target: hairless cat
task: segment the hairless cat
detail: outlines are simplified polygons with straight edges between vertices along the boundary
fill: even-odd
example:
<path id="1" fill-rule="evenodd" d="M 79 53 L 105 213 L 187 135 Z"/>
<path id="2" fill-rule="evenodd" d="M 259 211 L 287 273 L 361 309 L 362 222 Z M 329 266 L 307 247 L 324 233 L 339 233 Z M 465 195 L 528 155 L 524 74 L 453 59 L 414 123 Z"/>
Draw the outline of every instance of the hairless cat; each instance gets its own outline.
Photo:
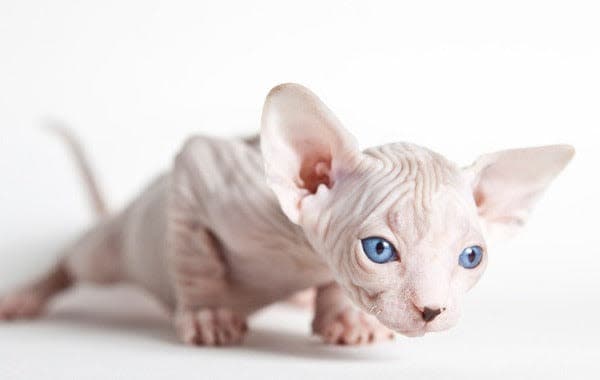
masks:
<path id="1" fill-rule="evenodd" d="M 107 214 L 79 146 L 67 135 L 82 170 L 100 217 L 98 223 L 64 251 L 58 264 L 42 278 L 3 297 L 0 301 L 0 320 L 38 316 L 52 296 L 79 282 L 106 284 L 129 282 L 143 287 L 169 307 L 177 334 L 184 343 L 200 345 L 223 345 L 240 343 L 247 330 L 246 318 L 259 309 L 307 288 L 317 288 L 312 329 L 329 344 L 362 344 L 391 339 L 395 332 L 410 336 L 446 329 L 456 324 L 460 314 L 462 297 L 478 280 L 487 266 L 488 243 L 508 236 L 524 224 L 533 204 L 575 153 L 571 146 L 561 145 L 509 150 L 483 155 L 467 168 L 461 168 L 431 150 L 409 143 L 394 143 L 360 151 L 354 138 L 315 94 L 298 84 L 283 84 L 272 89 L 265 101 L 260 135 L 250 139 L 225 139 L 197 136 L 188 139 L 174 160 L 171 170 L 160 176 L 124 210 L 112 215 Z"/>

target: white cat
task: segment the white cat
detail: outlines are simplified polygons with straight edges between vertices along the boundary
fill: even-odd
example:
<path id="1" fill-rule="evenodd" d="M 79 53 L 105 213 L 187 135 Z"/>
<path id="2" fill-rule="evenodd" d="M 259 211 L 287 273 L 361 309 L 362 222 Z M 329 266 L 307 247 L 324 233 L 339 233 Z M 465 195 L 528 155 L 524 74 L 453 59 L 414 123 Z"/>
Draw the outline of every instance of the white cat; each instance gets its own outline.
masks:
<path id="1" fill-rule="evenodd" d="M 498 232 L 510 233 L 523 224 L 534 202 L 575 153 L 571 146 L 562 145 L 504 151 L 482 156 L 470 167 L 463 170 L 437 153 L 413 144 L 395 143 L 360 151 L 354 138 L 346 131 L 328 108 L 309 90 L 293 83 L 276 86 L 268 95 L 263 111 L 261 137 L 247 140 L 192 137 L 184 144 L 170 171 L 157 179 L 128 207 L 118 214 L 102 216 L 98 224 L 66 250 L 63 259 L 47 276 L 4 297 L 0 302 L 0 320 L 36 316 L 54 294 L 78 282 L 110 283 L 131 282 L 146 288 L 172 310 L 174 323 L 182 341 L 189 344 L 216 345 L 239 343 L 246 332 L 246 317 L 253 312 L 303 289 L 318 287 L 313 330 L 329 343 L 360 344 L 392 338 L 393 331 L 412 336 L 449 328 L 458 321 L 462 296 L 478 281 L 488 263 L 486 239 Z M 74 146 L 102 215 L 102 204 L 80 151 Z"/>

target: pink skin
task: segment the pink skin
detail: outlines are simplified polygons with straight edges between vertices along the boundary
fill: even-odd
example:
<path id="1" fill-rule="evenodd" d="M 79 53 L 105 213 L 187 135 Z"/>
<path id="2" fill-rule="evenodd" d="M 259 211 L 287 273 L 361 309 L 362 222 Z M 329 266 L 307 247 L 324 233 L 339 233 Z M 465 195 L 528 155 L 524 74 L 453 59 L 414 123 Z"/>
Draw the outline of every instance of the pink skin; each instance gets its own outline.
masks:
<path id="1" fill-rule="evenodd" d="M 225 345 L 241 343 L 247 328 L 246 319 L 254 311 L 308 288 L 316 287 L 313 331 L 331 344 L 362 344 L 391 339 L 394 331 L 411 337 L 446 329 L 458 323 L 462 296 L 478 281 L 487 264 L 487 242 L 508 236 L 522 226 L 535 201 L 573 156 L 573 147 L 563 145 L 511 150 L 481 156 L 470 168 L 461 169 L 438 154 L 413 144 L 395 143 L 360 151 L 355 141 L 326 106 L 310 90 L 295 84 L 280 85 L 270 92 L 264 106 L 260 138 L 226 140 L 204 137 L 189 138 L 175 159 L 171 170 L 154 181 L 130 206 L 118 214 L 103 216 L 96 226 L 65 250 L 64 259 L 44 278 L 0 299 L 0 320 L 36 316 L 53 295 L 77 282 L 110 283 L 131 281 L 158 297 L 172 311 L 175 328 L 183 343 L 201 345 Z M 400 259 L 380 265 L 370 261 L 362 250 L 361 239 L 373 236 L 382 237 L 394 245 Z M 74 150 L 99 214 L 104 214 L 103 204 L 82 153 L 73 139 L 66 135 Z M 474 269 L 465 269 L 458 264 L 459 253 L 473 244 L 484 248 L 483 262 Z M 433 320 L 425 321 L 424 308 L 441 310 Z"/>

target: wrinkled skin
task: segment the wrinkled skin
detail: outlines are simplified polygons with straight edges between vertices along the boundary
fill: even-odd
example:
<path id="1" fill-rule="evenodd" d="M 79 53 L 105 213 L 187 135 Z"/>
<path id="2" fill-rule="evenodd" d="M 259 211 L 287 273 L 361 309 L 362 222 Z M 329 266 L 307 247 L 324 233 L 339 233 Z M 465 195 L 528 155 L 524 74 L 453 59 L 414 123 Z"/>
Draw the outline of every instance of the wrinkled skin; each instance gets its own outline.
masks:
<path id="1" fill-rule="evenodd" d="M 487 261 L 485 257 L 477 268 L 468 270 L 458 265 L 458 254 L 466 247 L 476 245 L 485 247 L 475 204 L 464 195 L 469 193 L 468 187 L 455 168 L 429 152 L 410 153 L 408 160 L 405 154 L 416 148 L 403 144 L 365 151 L 367 157 L 355 175 L 345 178 L 348 188 L 360 189 L 378 186 L 383 191 L 367 196 L 361 192 L 332 193 L 330 198 L 357 206 L 355 218 L 347 221 L 347 211 L 336 207 L 324 198 L 322 207 L 331 210 L 326 219 L 320 214 L 312 216 L 315 220 L 307 230 L 314 231 L 310 236 L 311 241 L 319 242 L 319 251 L 329 252 L 329 265 L 338 269 L 336 279 L 358 305 L 376 315 L 383 324 L 398 332 L 412 336 L 445 329 L 455 324 L 460 314 L 460 303 L 463 294 L 475 284 L 485 269 Z M 379 265 L 369 260 L 363 251 L 360 239 L 370 236 L 381 236 L 394 244 L 401 260 Z M 420 178 L 427 183 L 418 188 L 415 179 L 402 175 L 402 169 L 410 171 L 412 166 L 437 165 L 438 177 Z M 423 320 L 422 313 L 425 307 L 444 310 L 438 317 L 428 323 Z M 401 159 L 389 159 L 396 149 Z M 396 172 L 398 177 L 387 181 L 390 172 Z M 420 162 L 415 154 L 423 154 L 425 162 Z"/>
<path id="2" fill-rule="evenodd" d="M 43 278 L 0 299 L 0 320 L 36 316 L 52 296 L 78 282 L 110 283 L 131 281 L 152 293 L 172 311 L 175 328 L 183 343 L 201 345 L 239 344 L 247 330 L 246 317 L 262 307 L 287 298 L 300 290 L 317 287 L 312 330 L 330 344 L 361 344 L 391 339 L 394 331 L 411 337 L 446 329 L 458 323 L 463 295 L 477 282 L 487 266 L 488 244 L 511 235 L 522 226 L 536 200 L 572 157 L 574 149 L 565 145 L 509 150 L 481 156 L 471 167 L 462 169 L 431 150 L 410 144 L 395 143 L 360 151 L 354 139 L 331 112 L 310 90 L 292 83 L 273 88 L 265 101 L 260 138 L 224 140 L 198 136 L 188 140 L 177 156 L 171 171 L 155 180 L 128 208 L 116 214 L 103 217 L 96 226 L 65 250 L 64 259 Z M 398 259 L 378 265 L 366 256 L 360 240 L 374 236 L 384 238 L 396 248 Z M 463 249 L 479 245 L 483 251 L 482 263 L 470 270 L 459 265 L 458 258 Z M 102 203 L 80 151 L 75 149 L 97 205 Z M 437 310 L 435 318 L 426 318 L 427 310 Z"/>

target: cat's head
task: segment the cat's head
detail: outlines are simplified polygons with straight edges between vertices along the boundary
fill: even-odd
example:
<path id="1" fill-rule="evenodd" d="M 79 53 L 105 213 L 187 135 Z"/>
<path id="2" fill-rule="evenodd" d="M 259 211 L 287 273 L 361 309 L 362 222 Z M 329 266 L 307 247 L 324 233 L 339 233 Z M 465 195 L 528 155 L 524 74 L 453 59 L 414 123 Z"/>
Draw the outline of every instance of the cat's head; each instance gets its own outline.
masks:
<path id="1" fill-rule="evenodd" d="M 448 328 L 457 323 L 463 295 L 477 282 L 487 266 L 488 247 L 486 243 L 492 236 L 509 235 L 524 224 L 532 206 L 551 181 L 565 166 L 574 154 L 573 148 L 565 145 L 509 150 L 480 156 L 469 168 L 460 168 L 440 155 L 422 147 L 404 143 L 395 143 L 360 151 L 354 138 L 323 103 L 309 90 L 295 83 L 276 86 L 269 94 L 263 110 L 261 140 L 267 180 L 277 197 L 283 211 L 291 221 L 302 227 L 309 242 L 328 264 L 336 280 L 359 307 L 375 316 L 386 326 L 400 333 L 411 336 Z"/>

